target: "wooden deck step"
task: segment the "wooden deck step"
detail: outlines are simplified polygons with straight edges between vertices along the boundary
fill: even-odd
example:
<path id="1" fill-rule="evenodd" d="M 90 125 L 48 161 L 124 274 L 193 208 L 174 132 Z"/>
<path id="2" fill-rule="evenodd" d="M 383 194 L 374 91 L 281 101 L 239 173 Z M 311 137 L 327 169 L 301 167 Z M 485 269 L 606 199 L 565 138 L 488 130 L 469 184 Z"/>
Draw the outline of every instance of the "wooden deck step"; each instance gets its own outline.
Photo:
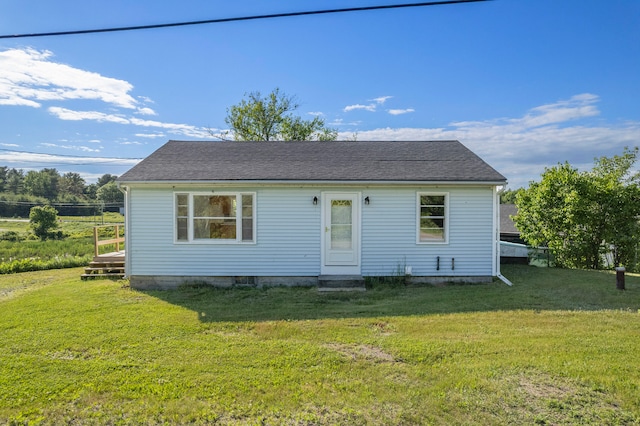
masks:
<path id="1" fill-rule="evenodd" d="M 124 266 L 120 267 L 115 267 L 112 266 L 108 267 L 85 267 L 84 269 L 85 273 L 89 274 L 90 273 L 102 273 L 111 272 L 124 273 Z"/>
<path id="2" fill-rule="evenodd" d="M 84 273 L 80 275 L 82 280 L 98 278 L 124 278 L 125 274 L 125 266 L 124 255 L 117 256 L 102 255 L 94 258 L 87 267 L 84 268 Z"/>
<path id="3" fill-rule="evenodd" d="M 90 261 L 89 267 L 98 268 L 120 267 L 124 267 L 124 262 L 96 262 L 92 261 L 91 263 Z"/>
<path id="4" fill-rule="evenodd" d="M 81 279 L 84 280 L 102 278 L 113 278 L 120 279 L 124 278 L 124 273 L 112 273 L 88 274 L 84 273 L 86 274 L 81 274 Z"/>

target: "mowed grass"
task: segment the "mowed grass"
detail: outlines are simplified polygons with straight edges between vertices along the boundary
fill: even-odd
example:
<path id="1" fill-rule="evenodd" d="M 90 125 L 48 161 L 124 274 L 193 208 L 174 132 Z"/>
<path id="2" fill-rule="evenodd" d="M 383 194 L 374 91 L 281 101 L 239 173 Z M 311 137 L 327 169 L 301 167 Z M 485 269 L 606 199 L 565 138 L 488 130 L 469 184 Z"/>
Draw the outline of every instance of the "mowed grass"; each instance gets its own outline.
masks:
<path id="1" fill-rule="evenodd" d="M 515 284 L 464 285 L 441 287 L 376 285 L 364 293 L 319 294 L 308 288 L 233 289 L 189 288 L 165 292 L 131 291 L 124 281 L 80 281 L 80 268 L 0 276 L 0 424 L 279 424 L 302 425 L 333 424 L 640 424 L 640 276 L 626 276 L 626 291 L 616 290 L 615 275 L 608 273 L 512 266 L 502 270 Z"/>

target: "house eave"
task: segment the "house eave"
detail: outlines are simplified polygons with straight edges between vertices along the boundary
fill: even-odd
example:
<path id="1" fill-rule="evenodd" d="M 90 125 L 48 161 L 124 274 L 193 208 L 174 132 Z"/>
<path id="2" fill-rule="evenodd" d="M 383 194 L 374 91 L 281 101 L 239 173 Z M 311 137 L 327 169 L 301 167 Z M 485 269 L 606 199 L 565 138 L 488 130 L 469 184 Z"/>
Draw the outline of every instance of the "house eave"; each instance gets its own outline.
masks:
<path id="1" fill-rule="evenodd" d="M 468 181 L 464 180 L 447 181 L 441 180 L 415 181 L 416 180 L 406 181 L 354 180 L 324 180 L 320 181 L 316 180 L 311 181 L 309 180 L 153 180 L 137 181 L 134 180 L 130 181 L 118 181 L 118 185 L 122 187 L 131 186 L 161 187 L 174 186 L 186 186 L 207 185 L 226 186 L 230 187 L 235 186 L 293 186 L 392 186 L 458 186 L 462 185 L 467 186 L 499 186 L 504 185 L 508 182 L 504 180 Z"/>

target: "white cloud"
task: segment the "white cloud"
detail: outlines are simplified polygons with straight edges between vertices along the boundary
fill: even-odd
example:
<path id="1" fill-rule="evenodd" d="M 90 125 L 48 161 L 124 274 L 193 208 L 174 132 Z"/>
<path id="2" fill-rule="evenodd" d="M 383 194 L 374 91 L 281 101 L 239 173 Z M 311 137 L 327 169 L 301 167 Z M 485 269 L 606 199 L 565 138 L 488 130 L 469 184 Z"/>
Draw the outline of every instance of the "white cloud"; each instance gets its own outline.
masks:
<path id="1" fill-rule="evenodd" d="M 569 100 L 563 100 L 550 104 L 540 106 L 533 108 L 523 117 L 514 119 L 498 119 L 490 121 L 480 122 L 468 121 L 470 122 L 456 122 L 451 125 L 462 128 L 488 128 L 496 125 L 505 128 L 513 130 L 519 130 L 559 123 L 577 119 L 595 116 L 599 114 L 599 111 L 595 105 L 599 100 L 598 96 L 590 94 L 582 94 L 571 97 Z"/>
<path id="2" fill-rule="evenodd" d="M 384 128 L 371 130 L 357 131 L 358 140 L 459 140 L 509 179 L 510 187 L 526 186 L 530 180 L 538 180 L 545 167 L 553 166 L 560 162 L 568 161 L 575 167 L 591 167 L 596 157 L 620 154 L 625 146 L 637 146 L 640 139 L 640 121 L 611 125 L 589 125 L 574 122 L 578 120 L 593 117 L 599 114 L 596 104 L 600 98 L 590 94 L 580 94 L 569 99 L 532 108 L 521 117 L 469 122 L 455 122 L 444 128 Z M 339 133 L 339 139 L 352 137 L 352 131 Z"/>
<path id="3" fill-rule="evenodd" d="M 154 133 L 150 134 L 142 133 L 138 133 L 134 135 L 137 137 L 154 139 L 152 138 L 164 138 L 167 136 L 163 133 Z"/>
<path id="4" fill-rule="evenodd" d="M 135 114 L 145 116 L 157 116 L 156 111 L 146 105 L 154 103 L 149 97 L 141 96 L 133 97 L 129 94 L 133 89 L 133 85 L 123 80 L 103 76 L 97 73 L 83 70 L 53 61 L 53 52 L 26 48 L 0 51 L 0 105 L 42 107 L 44 102 L 60 102 L 70 100 L 83 100 L 100 101 L 107 105 L 108 112 L 93 110 L 78 111 L 56 105 L 48 107 L 48 112 L 59 119 L 67 121 L 94 121 L 100 123 L 114 123 L 163 129 L 170 133 L 192 138 L 213 139 L 208 129 L 185 124 L 178 124 L 132 117 L 131 110 Z"/>
<path id="5" fill-rule="evenodd" d="M 343 108 L 343 111 L 346 112 L 357 110 L 364 110 L 372 112 L 376 111 L 378 106 L 383 105 L 387 100 L 392 98 L 394 96 L 382 96 L 370 100 L 371 103 L 365 105 L 359 104 L 349 105 Z"/>
<path id="6" fill-rule="evenodd" d="M 150 115 L 154 116 L 158 114 L 152 109 L 147 107 L 143 107 L 145 108 L 138 108 L 137 111 L 139 114 L 144 115 Z"/>
<path id="7" fill-rule="evenodd" d="M 344 107 L 343 112 L 347 112 L 355 110 L 359 110 L 361 109 L 373 112 L 376 110 L 376 104 L 363 105 L 361 104 L 354 104 L 356 105 L 351 105 Z"/>
<path id="8" fill-rule="evenodd" d="M 320 116 L 324 116 L 324 113 L 322 112 L 308 112 L 307 114 L 318 117 Z"/>
<path id="9" fill-rule="evenodd" d="M 76 111 L 58 107 L 51 107 L 47 110 L 59 119 L 75 121 L 88 120 L 102 122 L 108 122 L 120 124 L 126 124 L 144 127 L 155 127 L 165 129 L 172 133 L 197 138 L 213 138 L 207 129 L 199 128 L 195 126 L 183 124 L 167 123 L 151 120 L 145 120 L 133 117 L 126 117 L 116 114 L 107 114 L 96 111 Z"/>
<path id="10" fill-rule="evenodd" d="M 120 115 L 108 114 L 96 111 L 76 111 L 59 107 L 51 107 L 47 109 L 51 114 L 62 120 L 73 121 L 91 120 L 101 122 L 109 122 L 123 124 L 130 124 L 130 120 Z"/>
<path id="11" fill-rule="evenodd" d="M 92 148 L 84 146 L 68 145 L 62 145 L 50 143 L 41 143 L 40 145 L 45 147 L 62 149 L 78 151 L 83 152 L 87 152 L 96 153 L 101 152 L 101 149 Z"/>
<path id="12" fill-rule="evenodd" d="M 126 81 L 103 76 L 97 73 L 83 70 L 52 61 L 53 53 L 45 50 L 28 49 L 11 49 L 0 52 L 0 105 L 7 105 L 40 107 L 44 101 L 84 100 L 98 100 L 116 107 L 131 109 L 136 109 L 138 103 L 129 93 L 134 87 Z"/>
<path id="13" fill-rule="evenodd" d="M 0 143 L 0 146 L 9 147 L 19 147 L 19 145 L 18 144 L 8 143 Z"/>
<path id="14" fill-rule="evenodd" d="M 381 105 L 385 103 L 387 100 L 392 98 L 394 96 L 384 96 L 376 98 L 370 100 L 376 103 Z"/>
<path id="15" fill-rule="evenodd" d="M 392 109 L 388 110 L 388 113 L 392 115 L 401 115 L 403 114 L 415 112 L 415 109 L 411 108 L 406 108 L 408 109 Z"/>
<path id="16" fill-rule="evenodd" d="M 103 157 L 66 156 L 60 155 L 43 154 L 17 151 L 16 151 L 0 151 L 0 162 L 7 164 L 16 164 L 21 165 L 25 163 L 46 164 L 56 165 L 65 164 L 65 165 L 110 164 L 122 166 L 132 166 L 138 163 L 140 159 L 134 159 Z"/>
<path id="17" fill-rule="evenodd" d="M 337 118 L 328 124 L 331 126 L 358 126 L 363 123 L 360 121 L 356 121 L 346 122 L 341 118 Z"/>
<path id="18" fill-rule="evenodd" d="M 207 130 L 190 125 L 182 124 L 167 123 L 150 120 L 143 120 L 136 118 L 130 118 L 129 120 L 131 124 L 146 127 L 156 127 L 166 129 L 172 133 L 185 135 L 190 137 L 205 138 L 211 137 Z"/>

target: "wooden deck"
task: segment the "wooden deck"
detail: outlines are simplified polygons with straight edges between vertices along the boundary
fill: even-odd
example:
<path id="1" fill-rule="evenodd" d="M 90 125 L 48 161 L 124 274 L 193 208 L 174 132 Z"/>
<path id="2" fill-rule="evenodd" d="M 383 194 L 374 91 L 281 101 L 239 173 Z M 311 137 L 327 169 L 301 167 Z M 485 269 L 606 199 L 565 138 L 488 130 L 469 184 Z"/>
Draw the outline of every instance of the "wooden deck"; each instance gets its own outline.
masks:
<path id="1" fill-rule="evenodd" d="M 88 266 L 84 268 L 84 272 L 81 276 L 82 280 L 97 278 L 123 278 L 125 275 L 125 250 L 108 253 L 100 255 L 94 257 L 93 261 Z"/>
<path id="2" fill-rule="evenodd" d="M 120 249 L 121 245 L 124 245 L 124 237 L 120 236 L 120 225 L 108 225 L 104 226 L 94 227 L 94 246 L 95 244 L 94 258 L 86 268 L 85 266 L 84 273 L 80 275 L 82 280 L 97 278 L 123 278 L 125 275 L 125 251 Z M 99 233 L 99 228 L 112 228 L 112 237 L 106 240 L 100 240 Z M 111 245 L 115 247 L 115 251 L 107 253 L 99 254 L 99 248 L 106 245 Z"/>

